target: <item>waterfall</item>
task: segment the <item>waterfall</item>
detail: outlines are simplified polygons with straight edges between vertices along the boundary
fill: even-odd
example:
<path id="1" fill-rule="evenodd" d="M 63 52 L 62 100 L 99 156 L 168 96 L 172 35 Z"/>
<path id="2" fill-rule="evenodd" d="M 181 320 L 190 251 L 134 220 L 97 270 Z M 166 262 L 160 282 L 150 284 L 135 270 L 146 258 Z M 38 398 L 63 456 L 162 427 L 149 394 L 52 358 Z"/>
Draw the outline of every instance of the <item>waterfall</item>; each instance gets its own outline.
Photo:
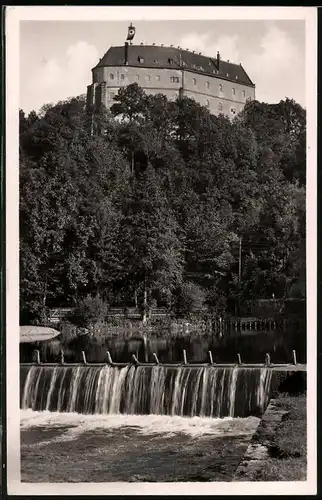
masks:
<path id="1" fill-rule="evenodd" d="M 124 367 L 102 366 L 21 366 L 21 409 L 44 410 L 63 412 L 74 412 L 88 414 L 149 414 L 215 417 L 242 417 L 261 414 L 268 404 L 271 388 L 271 371 L 267 368 L 245 368 L 241 367 L 227 368 L 213 366 L 197 367 L 141 366 L 128 365 Z"/>

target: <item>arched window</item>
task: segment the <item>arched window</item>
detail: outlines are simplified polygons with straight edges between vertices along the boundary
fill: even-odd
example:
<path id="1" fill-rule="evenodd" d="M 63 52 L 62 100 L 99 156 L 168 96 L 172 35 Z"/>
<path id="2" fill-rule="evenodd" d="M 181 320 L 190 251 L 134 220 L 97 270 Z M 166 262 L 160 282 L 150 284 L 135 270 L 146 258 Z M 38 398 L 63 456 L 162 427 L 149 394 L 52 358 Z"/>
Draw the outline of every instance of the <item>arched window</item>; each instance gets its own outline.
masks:
<path id="1" fill-rule="evenodd" d="M 218 104 L 218 112 L 221 113 L 223 108 L 222 104 L 220 101 Z"/>
<path id="2" fill-rule="evenodd" d="M 209 81 L 207 81 L 206 84 L 206 88 L 209 89 Z"/>
<path id="3" fill-rule="evenodd" d="M 138 74 L 136 76 L 136 80 L 139 81 L 139 77 L 140 78 Z"/>
<path id="4" fill-rule="evenodd" d="M 146 76 L 148 82 L 152 81 L 151 80 L 151 76 L 149 75 Z"/>
<path id="5" fill-rule="evenodd" d="M 247 97 L 246 96 L 246 93 L 244 89 L 243 91 L 243 98 Z"/>
<path id="6" fill-rule="evenodd" d="M 196 80 L 197 79 L 193 78 L 193 85 L 196 86 Z"/>
<path id="7" fill-rule="evenodd" d="M 232 90 L 232 94 L 235 95 L 236 91 L 234 87 Z"/>
<path id="8" fill-rule="evenodd" d="M 219 92 L 222 93 L 223 91 L 223 85 L 221 84 L 219 84 Z"/>

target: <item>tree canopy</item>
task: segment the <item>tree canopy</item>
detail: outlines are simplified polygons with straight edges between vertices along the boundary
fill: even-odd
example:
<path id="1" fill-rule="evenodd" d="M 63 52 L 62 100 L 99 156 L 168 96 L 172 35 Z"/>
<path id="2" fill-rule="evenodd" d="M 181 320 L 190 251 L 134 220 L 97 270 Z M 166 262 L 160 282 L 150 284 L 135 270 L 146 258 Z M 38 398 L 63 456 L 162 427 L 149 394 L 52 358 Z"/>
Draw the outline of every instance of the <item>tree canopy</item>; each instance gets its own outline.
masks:
<path id="1" fill-rule="evenodd" d="M 87 110 L 84 96 L 45 106 L 38 114 L 33 111 L 27 116 L 20 110 L 20 223 L 21 311 L 24 318 L 41 318 L 49 306 L 76 305 L 82 298 L 99 296 L 109 304 L 125 305 L 133 303 L 134 297 L 145 297 L 149 304 L 156 301 L 173 311 L 183 296 L 196 294 L 198 303 L 216 309 L 229 306 L 230 298 L 238 301 L 285 296 L 292 285 L 303 278 L 305 266 L 305 229 L 306 121 L 305 110 L 293 100 L 287 99 L 274 105 L 253 101 L 234 119 L 211 115 L 207 109 L 185 97 L 169 102 L 164 95 L 147 95 L 136 83 L 119 91 L 110 112 L 103 108 L 96 110 Z"/>

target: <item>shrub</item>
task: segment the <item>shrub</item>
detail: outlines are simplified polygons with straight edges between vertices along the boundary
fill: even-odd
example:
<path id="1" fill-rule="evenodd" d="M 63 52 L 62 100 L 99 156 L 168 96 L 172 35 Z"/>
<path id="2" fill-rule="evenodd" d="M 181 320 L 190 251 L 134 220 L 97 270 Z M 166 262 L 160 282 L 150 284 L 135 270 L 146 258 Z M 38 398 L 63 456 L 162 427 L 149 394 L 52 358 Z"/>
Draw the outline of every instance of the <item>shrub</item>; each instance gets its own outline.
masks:
<path id="1" fill-rule="evenodd" d="M 77 326 L 87 328 L 94 325 L 99 322 L 104 321 L 108 309 L 108 305 L 98 296 L 93 297 L 89 295 L 87 297 L 79 302 L 73 311 L 68 319 Z"/>
<path id="2" fill-rule="evenodd" d="M 206 296 L 204 290 L 199 286 L 192 282 L 185 282 L 176 290 L 175 309 L 175 313 L 180 317 L 187 317 L 193 314 L 199 313 L 203 309 L 205 305 L 206 300 Z"/>

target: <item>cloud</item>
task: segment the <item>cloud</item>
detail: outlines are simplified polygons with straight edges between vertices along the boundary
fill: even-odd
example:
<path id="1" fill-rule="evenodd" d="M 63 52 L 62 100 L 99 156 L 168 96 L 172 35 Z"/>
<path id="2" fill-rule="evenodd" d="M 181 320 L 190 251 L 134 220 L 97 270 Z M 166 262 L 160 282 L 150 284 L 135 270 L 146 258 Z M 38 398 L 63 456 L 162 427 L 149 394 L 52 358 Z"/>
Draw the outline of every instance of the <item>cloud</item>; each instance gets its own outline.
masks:
<path id="1" fill-rule="evenodd" d="M 184 35 L 178 41 L 181 47 L 200 52 L 206 55 L 215 56 L 218 49 L 222 58 L 232 62 L 241 63 L 256 86 L 256 98 L 261 101 L 270 102 L 276 102 L 287 97 L 293 98 L 305 106 L 305 64 L 304 47 L 300 47 L 287 32 L 274 25 L 268 25 L 260 37 L 251 34 L 247 39 L 237 32 L 232 35 L 222 35 L 214 38 L 214 31 L 208 31 L 203 33 L 191 32 Z M 33 109 L 38 110 L 43 104 L 53 102 L 84 93 L 91 82 L 91 69 L 98 62 L 99 56 L 97 48 L 84 40 L 78 42 L 68 46 L 64 53 L 59 56 L 41 61 L 37 59 L 34 63 L 29 57 L 26 66 L 20 76 L 21 94 L 21 101 L 20 105 L 26 113 Z"/>
<path id="2" fill-rule="evenodd" d="M 21 105 L 22 109 L 27 113 L 33 109 L 37 111 L 46 103 L 55 102 L 74 96 L 86 93 L 87 85 L 91 83 L 91 69 L 98 61 L 98 52 L 95 46 L 91 45 L 85 41 L 80 41 L 68 47 L 65 53 L 62 57 L 45 60 L 38 66 L 30 78 L 26 78 L 25 83 L 21 77 L 22 88 L 21 93 L 22 100 Z"/>
<path id="3" fill-rule="evenodd" d="M 214 56 L 219 49 L 222 59 L 242 64 L 256 86 L 256 98 L 261 101 L 276 102 L 286 97 L 293 98 L 305 106 L 305 64 L 304 47 L 298 47 L 287 33 L 273 25 L 264 32 L 258 43 L 254 47 L 254 41 L 250 36 L 251 45 L 237 34 L 230 36 L 221 36 L 214 40 L 213 34 L 208 32 L 201 35 L 194 33 L 186 34 L 180 41 L 180 46 L 184 48 L 188 47 L 192 50 L 200 51 L 204 54 Z"/>

